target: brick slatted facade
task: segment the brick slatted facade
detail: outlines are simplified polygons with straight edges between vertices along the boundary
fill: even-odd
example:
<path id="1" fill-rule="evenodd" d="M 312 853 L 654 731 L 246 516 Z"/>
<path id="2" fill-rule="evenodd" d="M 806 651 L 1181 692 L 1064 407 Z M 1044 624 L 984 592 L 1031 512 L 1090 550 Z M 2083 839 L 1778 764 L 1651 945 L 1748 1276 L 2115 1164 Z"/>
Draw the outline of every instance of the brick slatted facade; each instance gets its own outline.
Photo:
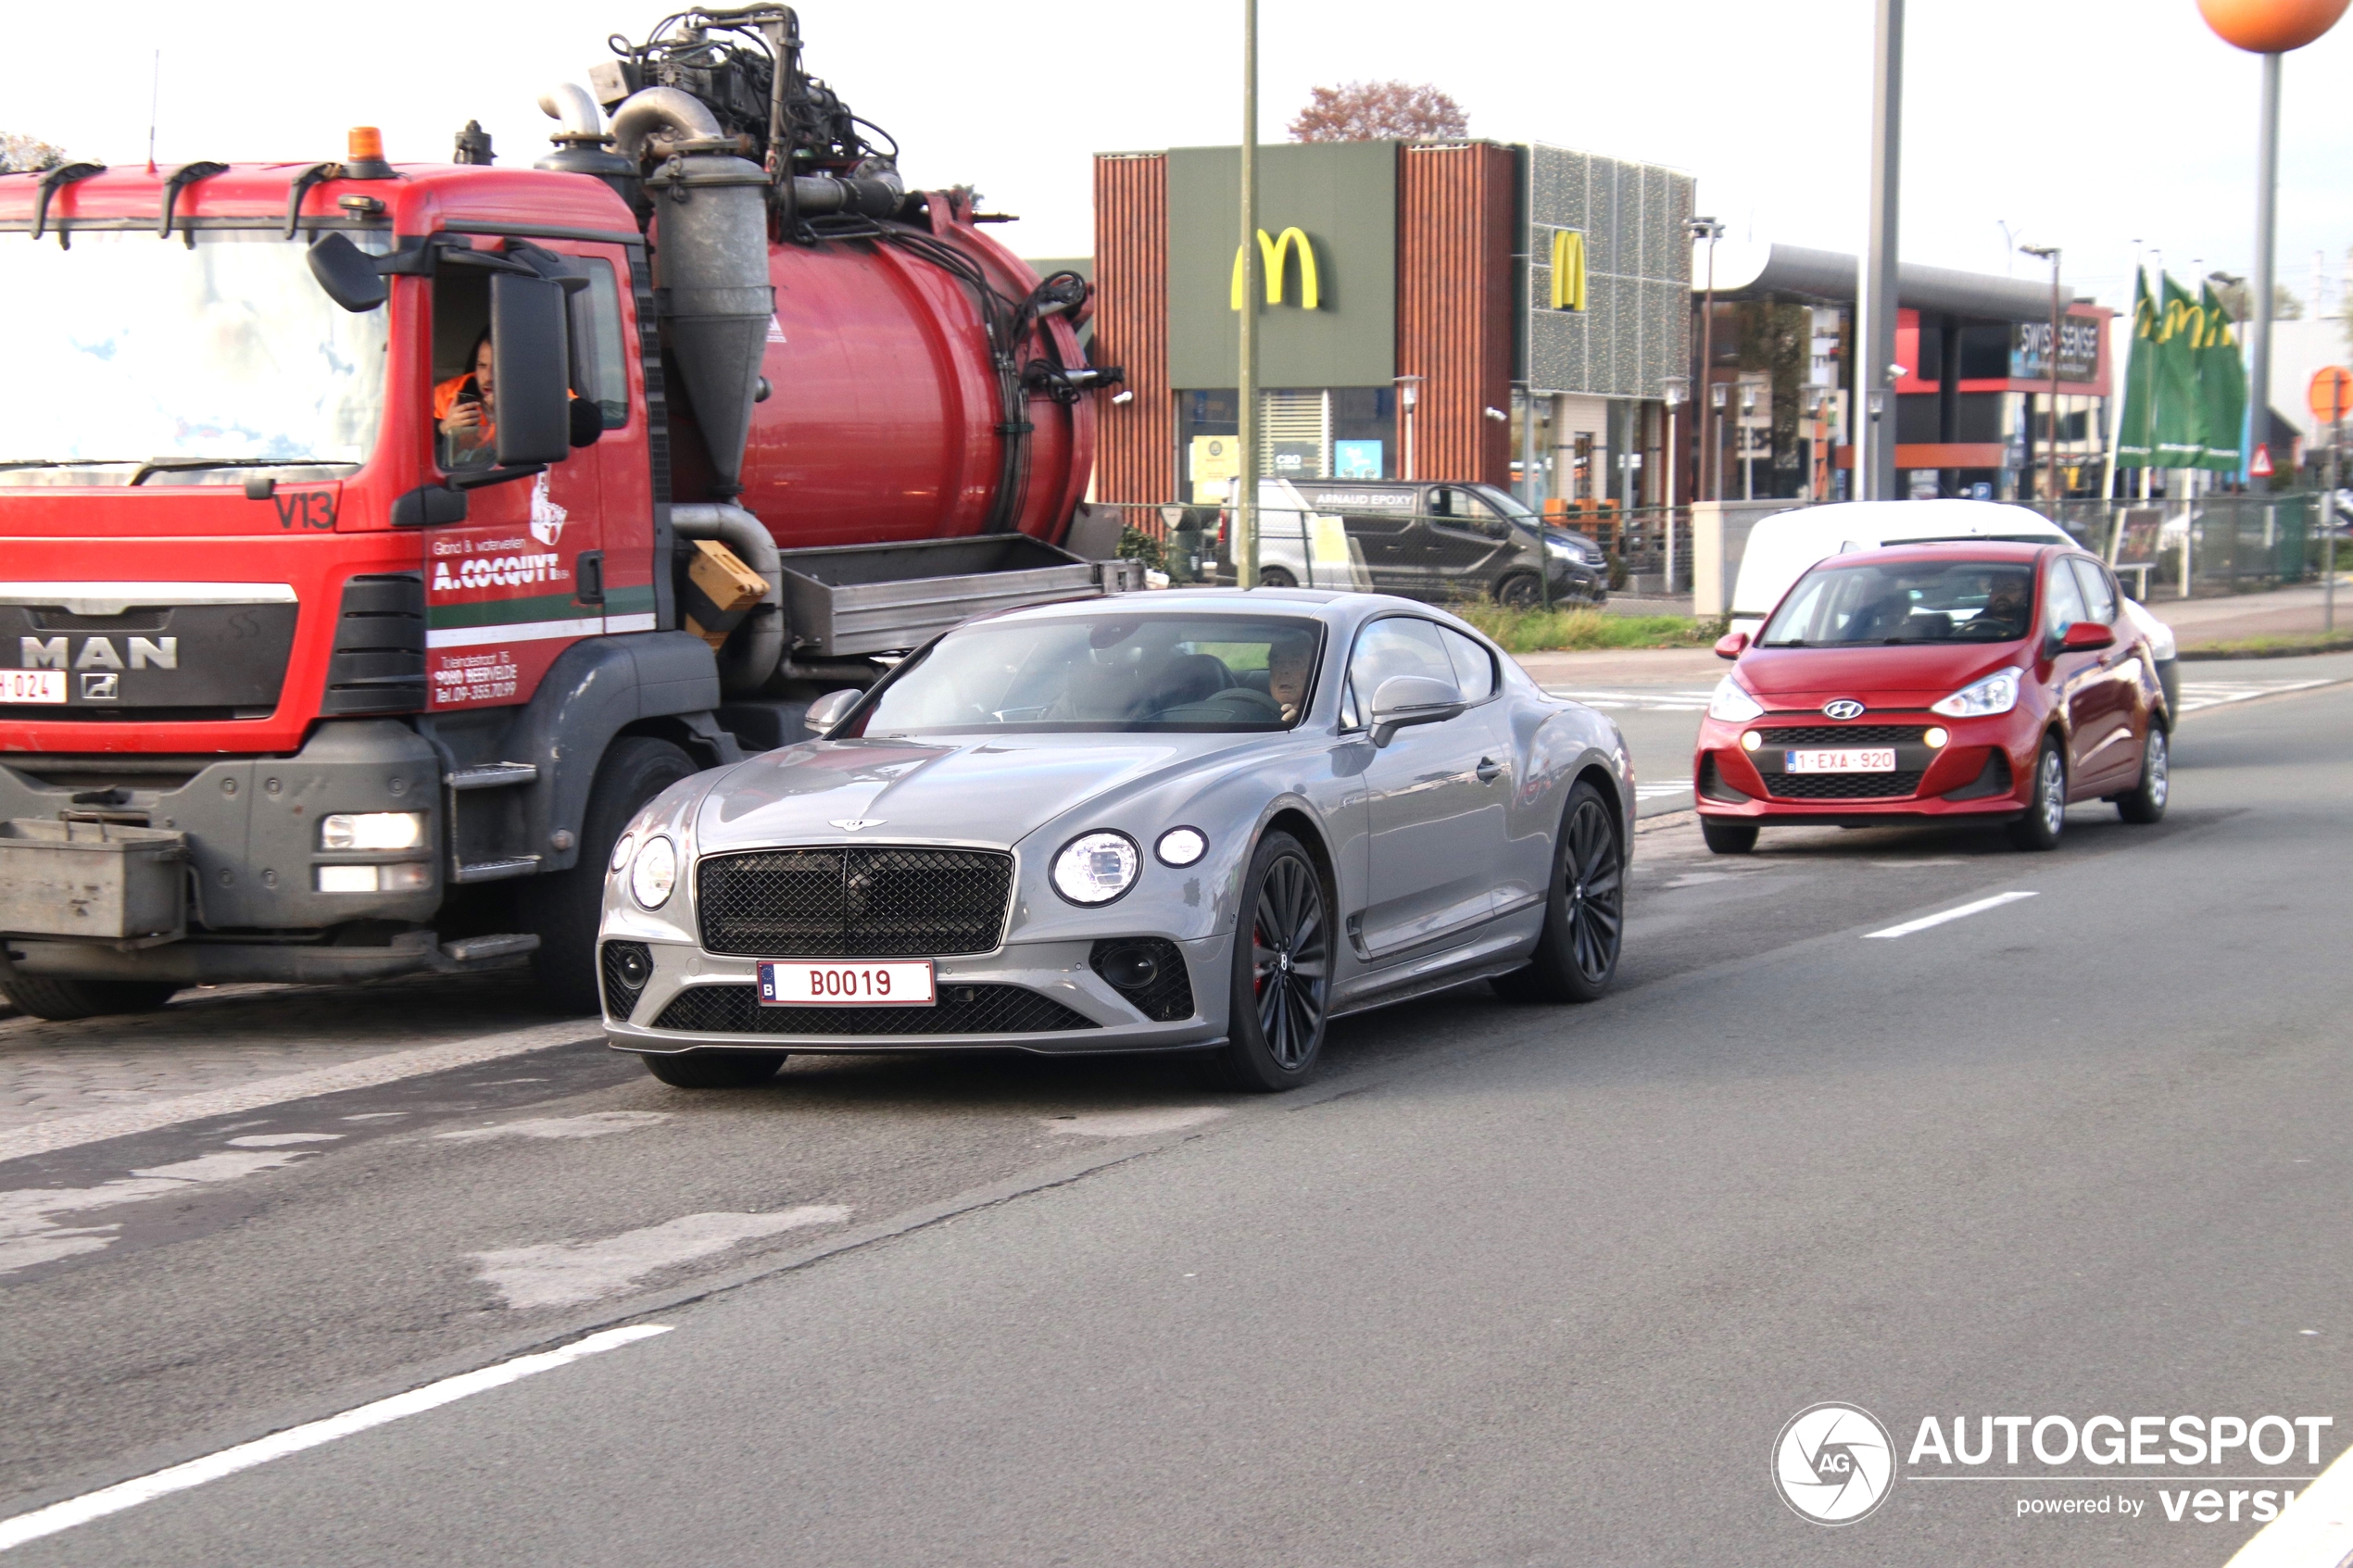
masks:
<path id="1" fill-rule="evenodd" d="M 1096 498 L 1107 502 L 1164 502 L 1176 496 L 1175 407 L 1168 378 L 1167 310 L 1167 159 L 1158 154 L 1098 156 L 1094 168 L 1096 286 L 1093 361 L 1122 366 L 1129 401 L 1100 400 Z"/>
<path id="2" fill-rule="evenodd" d="M 1508 145 L 1475 144 L 1402 147 L 1399 160 L 1397 347 L 1399 374 L 1422 376 L 1415 424 L 1414 477 L 1509 483 L 1510 426 L 1485 416 L 1485 408 L 1511 408 L 1513 361 L 1513 243 L 1516 204 L 1516 154 Z"/>

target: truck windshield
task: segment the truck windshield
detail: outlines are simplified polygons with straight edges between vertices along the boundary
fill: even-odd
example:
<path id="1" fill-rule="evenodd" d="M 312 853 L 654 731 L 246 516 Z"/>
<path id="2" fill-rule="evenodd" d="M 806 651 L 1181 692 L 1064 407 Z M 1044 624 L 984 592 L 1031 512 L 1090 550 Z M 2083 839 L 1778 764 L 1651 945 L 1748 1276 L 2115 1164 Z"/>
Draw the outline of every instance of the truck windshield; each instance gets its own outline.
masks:
<path id="1" fill-rule="evenodd" d="M 69 248 L 11 233 L 0 239 L 0 485 L 235 484 L 258 470 L 301 478 L 333 477 L 362 465 L 375 443 L 384 395 L 387 309 L 353 315 L 332 303 L 308 271 L 304 244 L 270 232 L 201 231 L 194 246 L 145 231 L 80 231 Z M 353 234 L 363 248 L 384 249 L 383 235 Z"/>
<path id="2" fill-rule="evenodd" d="M 1758 638 L 1760 646 L 1798 647 L 1867 644 L 2008 642 L 2027 635 L 2033 583 L 2033 567 L 2019 562 L 1955 560 L 1880 565 L 1818 566 L 1806 574 L 1777 609 Z"/>
<path id="3" fill-rule="evenodd" d="M 1321 637 L 1320 623 L 1304 619 L 1145 615 L 1130 611 L 1082 618 L 978 626 L 950 633 L 902 667 L 850 719 L 839 734 L 887 737 L 979 731 L 1000 733 L 1249 732 L 1288 730 L 1304 711 Z"/>

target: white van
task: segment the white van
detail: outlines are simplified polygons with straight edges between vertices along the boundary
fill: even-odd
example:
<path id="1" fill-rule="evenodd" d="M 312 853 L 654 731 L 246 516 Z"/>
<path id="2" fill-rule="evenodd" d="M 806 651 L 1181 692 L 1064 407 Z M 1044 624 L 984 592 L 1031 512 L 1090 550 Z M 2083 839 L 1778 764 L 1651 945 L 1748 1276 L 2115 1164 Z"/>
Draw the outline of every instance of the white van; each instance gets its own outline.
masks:
<path id="1" fill-rule="evenodd" d="M 1755 637 L 1776 604 L 1809 568 L 1829 557 L 1853 550 L 1909 542 L 1977 538 L 2069 544 L 2072 537 L 2037 512 L 2020 505 L 1944 497 L 1922 500 L 1848 502 L 1810 507 L 1772 515 L 1756 521 L 1748 536 L 1731 601 L 1730 630 Z M 2176 641 L 2170 628 L 2128 596 L 2123 609 L 2147 634 L 2171 709 L 2175 705 Z"/>

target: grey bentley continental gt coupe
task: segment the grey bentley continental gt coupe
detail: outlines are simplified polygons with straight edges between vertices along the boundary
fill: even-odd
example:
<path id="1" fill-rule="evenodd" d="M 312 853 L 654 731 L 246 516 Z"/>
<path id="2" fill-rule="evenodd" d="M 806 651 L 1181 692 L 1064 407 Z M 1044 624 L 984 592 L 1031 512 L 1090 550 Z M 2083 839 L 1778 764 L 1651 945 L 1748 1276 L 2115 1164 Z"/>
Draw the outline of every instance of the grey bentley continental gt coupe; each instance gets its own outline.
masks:
<path id="1" fill-rule="evenodd" d="M 1608 986 L 1619 957 L 1636 794 L 1625 742 L 1609 719 L 1543 693 L 1493 645 L 1445 612 L 1382 595 L 1171 591 L 1027 608 L 966 622 L 908 658 L 868 692 L 837 692 L 812 708 L 812 739 L 682 781 L 647 805 L 617 842 L 605 897 L 598 956 L 609 1039 L 679 1087 L 736 1087 L 767 1079 L 788 1053 L 1008 1047 L 1034 1052 L 1192 1051 L 1232 1087 L 1279 1091 L 1311 1076 L 1333 1018 L 1481 978 L 1514 1000 L 1589 1001 Z"/>

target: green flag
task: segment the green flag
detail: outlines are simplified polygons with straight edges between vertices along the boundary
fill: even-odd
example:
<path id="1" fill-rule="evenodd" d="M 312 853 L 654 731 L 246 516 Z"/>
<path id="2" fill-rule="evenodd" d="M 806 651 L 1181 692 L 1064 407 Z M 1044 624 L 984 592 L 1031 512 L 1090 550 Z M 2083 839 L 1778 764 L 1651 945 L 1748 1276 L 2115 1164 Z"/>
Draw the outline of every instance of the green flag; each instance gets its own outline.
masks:
<path id="1" fill-rule="evenodd" d="M 2242 440 L 2247 400 L 2247 383 L 2232 320 L 2209 285 L 2201 285 L 2203 328 L 2196 346 L 2204 450 L 2199 468 L 2236 474 L 2243 463 Z"/>
<path id="2" fill-rule="evenodd" d="M 2202 410 L 2198 399 L 2196 345 L 2204 318 L 2195 299 L 2168 275 L 2162 276 L 2162 299 L 2155 336 L 2155 391 L 2152 418 L 2152 466 L 2170 470 L 2196 468 L 2203 455 Z"/>
<path id="3" fill-rule="evenodd" d="M 2151 298 L 2145 271 L 2136 270 L 2136 285 L 2133 313 L 2133 333 L 2125 374 L 2120 415 L 2117 430 L 2115 465 L 2118 469 L 2151 467 L 2151 404 L 2153 400 L 2157 310 Z"/>

